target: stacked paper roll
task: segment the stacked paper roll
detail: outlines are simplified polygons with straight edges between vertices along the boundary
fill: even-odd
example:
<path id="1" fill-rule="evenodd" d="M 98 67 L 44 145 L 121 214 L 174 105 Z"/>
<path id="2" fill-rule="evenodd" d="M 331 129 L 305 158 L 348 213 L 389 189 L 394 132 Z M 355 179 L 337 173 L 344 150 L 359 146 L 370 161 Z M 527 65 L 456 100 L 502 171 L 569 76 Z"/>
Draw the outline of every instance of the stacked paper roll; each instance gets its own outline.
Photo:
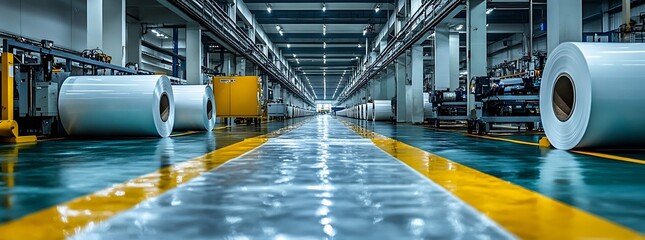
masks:
<path id="1" fill-rule="evenodd" d="M 374 103 L 372 102 L 368 103 L 367 102 L 366 108 L 367 106 L 366 115 L 366 119 L 369 121 L 373 121 L 374 113 Z"/>
<path id="2" fill-rule="evenodd" d="M 391 120 L 392 115 L 391 106 L 391 101 L 387 100 L 374 100 L 374 121 L 386 121 Z"/>
<path id="3" fill-rule="evenodd" d="M 60 92 L 58 104 L 60 120 L 64 128 L 69 135 L 124 137 L 168 137 L 172 131 L 175 117 L 175 109 L 173 92 L 168 76 L 146 75 L 144 76 L 80 76 L 70 77 L 63 82 Z"/>
<path id="4" fill-rule="evenodd" d="M 546 135 L 554 147 L 561 149 L 586 148 L 618 148 L 645 147 L 645 116 L 642 112 L 645 100 L 645 44 L 615 43 L 564 43 L 557 47 L 549 57 L 543 76 L 540 95 L 541 116 Z"/>
<path id="5" fill-rule="evenodd" d="M 215 124 L 216 117 L 215 112 L 215 106 L 213 90 L 210 86 L 198 85 L 177 85 L 172 86 L 174 95 L 176 112 L 175 115 L 174 130 L 193 130 L 208 131 L 212 130 Z"/>

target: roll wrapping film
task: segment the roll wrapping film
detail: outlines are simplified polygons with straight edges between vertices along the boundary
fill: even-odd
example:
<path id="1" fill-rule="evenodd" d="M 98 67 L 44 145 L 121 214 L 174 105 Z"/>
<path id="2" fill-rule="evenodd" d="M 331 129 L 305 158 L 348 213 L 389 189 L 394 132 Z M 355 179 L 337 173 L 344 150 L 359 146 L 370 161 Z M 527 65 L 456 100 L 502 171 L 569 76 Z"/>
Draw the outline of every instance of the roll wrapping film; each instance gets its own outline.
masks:
<path id="1" fill-rule="evenodd" d="M 124 137 L 165 137 L 169 136 L 173 128 L 175 113 L 174 97 L 170 81 L 167 76 L 151 75 L 140 75 L 136 76 L 76 76 L 67 78 L 62 85 L 59 96 L 58 104 L 60 120 L 66 132 L 70 135 Z"/>
<path id="2" fill-rule="evenodd" d="M 627 43 L 565 43 L 558 46 L 549 56 L 543 76 L 540 95 L 541 117 L 546 134 L 553 146 L 559 149 L 588 148 L 645 148 L 645 115 L 642 111 L 645 101 L 645 44 Z"/>
<path id="3" fill-rule="evenodd" d="M 391 120 L 392 115 L 393 116 L 391 108 L 391 101 L 389 100 L 374 100 L 374 121 L 387 121 Z"/>
<path id="4" fill-rule="evenodd" d="M 213 91 L 210 86 L 200 85 L 174 85 L 172 87 L 174 95 L 176 112 L 175 115 L 174 130 L 191 130 L 208 131 L 212 130 L 215 124 L 216 116 L 214 97 Z"/>

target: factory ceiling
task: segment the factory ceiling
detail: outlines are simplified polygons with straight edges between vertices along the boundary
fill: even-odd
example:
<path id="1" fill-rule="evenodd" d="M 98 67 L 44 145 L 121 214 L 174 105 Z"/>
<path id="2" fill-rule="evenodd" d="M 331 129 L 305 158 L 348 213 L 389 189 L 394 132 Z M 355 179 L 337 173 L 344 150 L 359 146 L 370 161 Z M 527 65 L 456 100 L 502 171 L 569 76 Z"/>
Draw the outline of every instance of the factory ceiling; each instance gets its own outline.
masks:
<path id="1" fill-rule="evenodd" d="M 245 0 L 246 4 L 269 37 L 278 47 L 282 49 L 282 53 L 291 66 L 297 69 L 297 74 L 305 81 L 309 80 L 315 93 L 317 100 L 330 100 L 338 97 L 348 80 L 356 70 L 359 62 L 365 56 L 367 47 L 379 33 L 394 9 L 393 1 L 377 0 L 362 1 L 334 0 L 317 1 L 305 0 Z"/>

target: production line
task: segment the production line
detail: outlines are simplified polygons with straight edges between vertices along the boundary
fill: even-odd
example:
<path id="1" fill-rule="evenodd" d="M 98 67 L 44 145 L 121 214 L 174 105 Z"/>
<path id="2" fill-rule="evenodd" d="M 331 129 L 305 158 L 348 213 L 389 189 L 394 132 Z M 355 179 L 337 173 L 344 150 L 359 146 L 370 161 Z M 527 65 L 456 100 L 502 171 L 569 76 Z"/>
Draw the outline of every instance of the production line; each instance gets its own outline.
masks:
<path id="1" fill-rule="evenodd" d="M 638 110 L 645 104 L 645 2 L 630 0 L 407 0 L 332 1 L 284 0 L 43 1 L 38 4 L 19 0 L 0 3 L 0 240 L 23 239 L 645 239 L 645 124 L 645 114 Z"/>

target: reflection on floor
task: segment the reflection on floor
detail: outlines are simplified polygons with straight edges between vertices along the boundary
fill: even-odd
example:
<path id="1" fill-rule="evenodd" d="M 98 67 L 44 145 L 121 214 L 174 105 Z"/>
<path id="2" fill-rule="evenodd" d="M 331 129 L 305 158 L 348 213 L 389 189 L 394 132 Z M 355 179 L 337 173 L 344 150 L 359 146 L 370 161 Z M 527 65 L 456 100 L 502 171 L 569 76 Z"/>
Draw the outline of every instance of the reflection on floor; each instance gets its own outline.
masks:
<path id="1" fill-rule="evenodd" d="M 321 239 L 333 237 L 369 239 L 434 239 L 474 238 L 507 239 L 512 237 L 490 220 L 444 190 L 379 149 L 370 141 L 362 138 L 329 116 L 321 116 L 299 128 L 268 142 L 257 149 L 157 198 L 144 202 L 133 209 L 117 216 L 75 237 L 79 239 L 93 238 L 122 239 L 144 238 L 149 239 L 165 238 L 178 239 L 256 239 L 260 238 L 293 239 Z"/>
<path id="2" fill-rule="evenodd" d="M 74 139 L 39 142 L 35 144 L 11 145 L 0 145 L 0 208 L 0 223 L 9 221 L 105 188 L 177 163 L 182 162 L 251 137 L 267 133 L 302 121 L 302 118 L 285 122 L 271 122 L 260 127 L 250 126 L 240 126 L 170 138 L 154 139 L 99 140 L 85 139 Z"/>
<path id="3" fill-rule="evenodd" d="M 645 200 L 645 169 L 645 165 L 611 160 L 563 151 L 500 141 L 465 136 L 459 133 L 431 130 L 421 125 L 399 124 L 394 125 L 386 122 L 372 122 L 343 118 L 343 120 L 351 122 L 383 135 L 446 158 L 529 189 L 612 221 L 645 234 Z M 614 153 L 623 156 L 645 159 L 644 151 L 623 151 Z M 524 140 L 537 138 L 526 135 L 516 138 Z"/>

